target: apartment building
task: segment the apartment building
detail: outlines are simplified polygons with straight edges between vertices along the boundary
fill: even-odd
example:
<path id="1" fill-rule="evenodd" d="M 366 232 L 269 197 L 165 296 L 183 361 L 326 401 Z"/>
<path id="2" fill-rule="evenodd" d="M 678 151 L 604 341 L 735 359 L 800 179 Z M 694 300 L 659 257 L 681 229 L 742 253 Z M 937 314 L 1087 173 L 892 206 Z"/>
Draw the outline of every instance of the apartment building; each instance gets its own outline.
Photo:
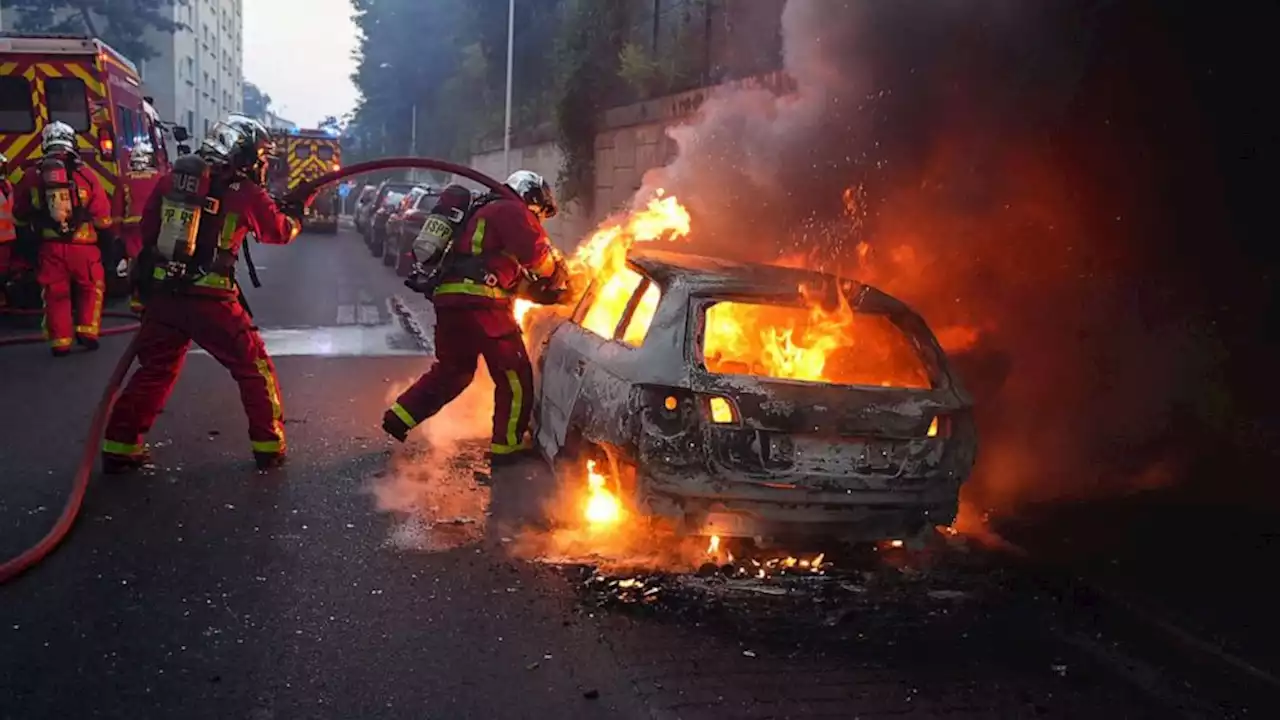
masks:
<path id="1" fill-rule="evenodd" d="M 231 112 L 241 111 L 243 106 L 243 0 L 176 0 L 172 9 L 175 21 L 184 26 L 172 35 L 153 33 L 149 40 L 160 56 L 140 65 L 144 83 L 156 100 L 155 107 L 162 117 L 187 127 L 194 136 L 200 137 L 220 118 Z"/>

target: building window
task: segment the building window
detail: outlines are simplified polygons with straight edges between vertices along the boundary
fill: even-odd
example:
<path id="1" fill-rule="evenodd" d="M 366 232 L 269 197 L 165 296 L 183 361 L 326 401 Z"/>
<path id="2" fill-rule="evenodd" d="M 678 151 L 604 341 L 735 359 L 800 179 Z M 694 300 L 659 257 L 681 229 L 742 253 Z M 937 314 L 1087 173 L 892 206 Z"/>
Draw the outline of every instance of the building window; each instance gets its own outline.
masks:
<path id="1" fill-rule="evenodd" d="M 194 78 L 194 59 L 190 56 L 185 57 L 185 78 Z"/>
<path id="2" fill-rule="evenodd" d="M 186 113 L 186 126 L 190 132 L 194 132 L 196 128 L 195 127 L 195 121 L 194 114 L 192 110 L 188 110 Z"/>

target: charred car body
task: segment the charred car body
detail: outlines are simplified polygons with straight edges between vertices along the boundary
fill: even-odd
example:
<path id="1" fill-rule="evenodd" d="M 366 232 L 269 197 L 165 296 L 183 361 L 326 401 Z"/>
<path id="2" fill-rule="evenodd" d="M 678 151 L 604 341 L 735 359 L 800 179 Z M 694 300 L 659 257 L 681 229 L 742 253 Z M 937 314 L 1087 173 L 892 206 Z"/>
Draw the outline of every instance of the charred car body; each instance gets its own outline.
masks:
<path id="1" fill-rule="evenodd" d="M 908 537 L 955 520 L 959 489 L 971 471 L 977 449 L 969 396 L 952 374 L 944 352 L 921 318 L 899 301 L 867 285 L 809 271 L 729 262 L 679 253 L 632 250 L 625 271 L 588 289 L 571 317 L 548 329 L 537 349 L 540 380 L 536 441 L 543 454 L 554 462 L 576 463 L 585 455 L 604 455 L 615 461 L 621 490 L 640 511 L 672 521 L 684 533 L 733 537 L 825 536 L 857 543 Z M 813 297 L 803 289 L 821 287 L 824 303 L 842 304 L 857 333 L 830 353 L 820 382 L 769 375 L 757 347 L 737 342 L 740 357 L 734 357 L 734 338 L 775 332 L 777 338 L 798 331 Z"/>

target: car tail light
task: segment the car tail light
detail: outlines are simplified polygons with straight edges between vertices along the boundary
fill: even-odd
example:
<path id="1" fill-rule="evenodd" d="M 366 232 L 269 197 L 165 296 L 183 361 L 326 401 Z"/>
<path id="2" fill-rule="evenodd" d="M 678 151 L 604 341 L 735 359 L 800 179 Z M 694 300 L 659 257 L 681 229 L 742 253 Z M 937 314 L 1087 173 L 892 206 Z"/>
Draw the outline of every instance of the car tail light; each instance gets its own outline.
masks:
<path id="1" fill-rule="evenodd" d="M 739 423 L 740 417 L 736 406 L 730 399 L 719 396 L 709 396 L 706 403 L 707 417 L 713 424 L 722 425 L 735 425 Z"/>
<path id="2" fill-rule="evenodd" d="M 927 428 L 926 432 L 926 436 L 930 438 L 935 438 L 939 437 L 944 438 L 949 437 L 951 428 L 950 418 L 944 415 L 938 415 L 933 418 Z"/>

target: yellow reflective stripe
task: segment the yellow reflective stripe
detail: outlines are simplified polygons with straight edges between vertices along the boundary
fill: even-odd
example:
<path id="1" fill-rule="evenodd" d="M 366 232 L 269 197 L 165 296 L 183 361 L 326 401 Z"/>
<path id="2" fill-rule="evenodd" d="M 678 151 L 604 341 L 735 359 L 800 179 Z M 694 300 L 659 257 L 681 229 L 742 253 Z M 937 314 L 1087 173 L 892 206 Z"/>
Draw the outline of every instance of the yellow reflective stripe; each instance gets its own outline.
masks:
<path id="1" fill-rule="evenodd" d="M 50 345 L 54 348 L 61 348 L 70 347 L 73 341 L 69 338 L 58 338 L 50 340 Z"/>
<path id="2" fill-rule="evenodd" d="M 260 453 L 268 453 L 277 454 L 284 451 L 284 445 L 283 441 L 251 441 L 252 451 Z"/>
<path id="3" fill-rule="evenodd" d="M 525 450 L 531 449 L 532 445 L 531 441 L 525 441 L 510 445 L 504 444 L 491 444 L 490 450 L 492 454 L 499 455 L 508 455 Z"/>
<path id="4" fill-rule="evenodd" d="M 209 273 L 205 275 L 194 282 L 193 285 L 201 287 L 225 290 L 233 290 L 234 284 L 230 277 L 222 275 Z"/>
<path id="5" fill-rule="evenodd" d="M 99 333 L 100 329 L 104 298 L 105 284 L 101 283 L 95 283 L 94 290 L 94 296 L 91 316 L 92 320 L 89 325 L 77 326 L 75 330 L 79 334 L 92 336 L 96 337 Z"/>
<path id="6" fill-rule="evenodd" d="M 153 269 L 153 279 L 159 280 L 163 280 L 167 279 L 168 275 L 166 270 L 162 267 L 157 267 Z"/>
<path id="7" fill-rule="evenodd" d="M 507 426 L 507 444 L 513 446 L 518 445 L 520 440 L 517 436 L 518 422 L 523 402 L 523 387 L 515 370 L 507 370 L 505 374 L 512 393 L 512 397 Z"/>
<path id="8" fill-rule="evenodd" d="M 467 279 L 460 282 L 442 284 L 436 288 L 433 295 L 461 294 L 500 299 L 508 299 L 511 294 L 503 289 L 480 284 Z"/>
<path id="9" fill-rule="evenodd" d="M 262 452 L 283 452 L 285 448 L 282 403 L 277 380 L 269 359 L 265 358 L 258 358 L 255 362 L 258 371 L 266 383 L 269 399 L 272 406 L 272 431 L 279 440 L 275 442 L 276 448 L 267 450 L 258 450 L 257 445 L 260 443 L 254 442 L 255 450 Z"/>
<path id="10" fill-rule="evenodd" d="M 232 244 L 238 224 L 238 213 L 228 213 L 225 218 L 219 242 L 220 249 L 229 250 L 232 248 Z"/>
<path id="11" fill-rule="evenodd" d="M 141 454 L 144 448 L 141 444 L 131 444 L 108 440 L 104 440 L 101 447 L 102 452 L 110 454 L 126 456 L 135 456 Z"/>
<path id="12" fill-rule="evenodd" d="M 127 216 L 123 218 L 123 223 L 128 224 L 136 224 L 141 222 L 142 216 Z"/>
<path id="13" fill-rule="evenodd" d="M 483 241 L 486 225 L 486 219 L 482 218 L 478 220 L 477 225 L 472 237 L 471 246 L 471 255 L 480 255 L 483 248 Z"/>
<path id="14" fill-rule="evenodd" d="M 417 420 L 399 403 L 395 403 L 390 409 L 407 427 L 412 428 L 418 424 Z"/>

